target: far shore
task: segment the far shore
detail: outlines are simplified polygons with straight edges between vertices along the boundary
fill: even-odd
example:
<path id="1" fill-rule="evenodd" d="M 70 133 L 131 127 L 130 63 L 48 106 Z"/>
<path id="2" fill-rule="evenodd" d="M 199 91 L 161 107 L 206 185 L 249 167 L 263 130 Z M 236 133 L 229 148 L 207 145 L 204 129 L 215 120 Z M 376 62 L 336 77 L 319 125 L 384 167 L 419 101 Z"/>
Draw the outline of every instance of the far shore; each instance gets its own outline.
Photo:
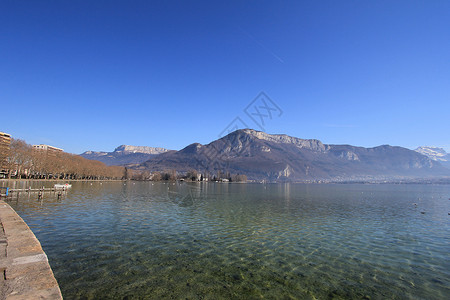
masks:
<path id="1" fill-rule="evenodd" d="M 71 181 L 71 182 L 76 181 L 87 181 L 85 182 L 100 181 L 102 182 L 107 181 L 126 181 L 128 180 L 116 179 L 88 179 L 90 180 L 84 179 L 23 179 L 11 178 L 13 179 L 2 178 L 1 180 L 0 178 L 0 182 L 3 181 L 37 181 L 52 182 Z"/>
<path id="2" fill-rule="evenodd" d="M 275 184 L 279 183 L 304 184 L 378 184 L 446 184 L 444 185 L 450 184 L 450 177 L 444 177 L 442 178 L 409 179 L 372 180 L 336 181 L 298 181 L 274 182 L 254 180 L 249 180 L 245 182 L 231 182 L 209 181 L 186 181 L 180 180 L 172 181 L 160 180 L 156 181 L 148 180 L 138 180 L 116 179 L 19 179 L 13 178 L 11 179 L 1 178 L 0 183 L 17 181 L 16 182 L 56 182 L 60 183 L 63 182 L 160 182 L 164 183 L 169 182 L 176 183 L 174 182 L 197 183 L 223 183 L 234 184 L 238 183 L 257 184 Z"/>

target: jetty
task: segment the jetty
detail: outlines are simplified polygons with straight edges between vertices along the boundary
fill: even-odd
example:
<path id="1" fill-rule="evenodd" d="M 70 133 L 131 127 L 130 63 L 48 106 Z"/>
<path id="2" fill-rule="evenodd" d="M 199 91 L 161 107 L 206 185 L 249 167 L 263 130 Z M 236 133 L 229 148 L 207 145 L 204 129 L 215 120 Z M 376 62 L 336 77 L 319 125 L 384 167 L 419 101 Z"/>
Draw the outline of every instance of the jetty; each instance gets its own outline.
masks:
<path id="1" fill-rule="evenodd" d="M 19 198 L 20 193 L 38 193 L 38 197 L 41 198 L 44 194 L 45 193 L 54 193 L 58 195 L 58 196 L 62 196 L 63 193 L 67 192 L 68 188 L 66 187 L 56 187 L 46 188 L 44 187 L 31 189 L 33 188 L 29 187 L 31 188 L 17 189 L 13 189 L 6 187 L 0 187 L 0 197 L 11 197 L 14 195 Z"/>

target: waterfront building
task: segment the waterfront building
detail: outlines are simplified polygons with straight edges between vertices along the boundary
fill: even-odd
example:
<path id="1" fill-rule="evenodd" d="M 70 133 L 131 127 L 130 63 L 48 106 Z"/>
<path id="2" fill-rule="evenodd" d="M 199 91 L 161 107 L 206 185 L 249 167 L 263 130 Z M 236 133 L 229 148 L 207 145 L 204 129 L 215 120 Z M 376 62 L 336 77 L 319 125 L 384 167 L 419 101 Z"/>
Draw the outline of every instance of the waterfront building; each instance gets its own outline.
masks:
<path id="1" fill-rule="evenodd" d="M 64 152 L 64 150 L 63 149 L 48 145 L 42 144 L 38 145 L 33 145 L 33 149 L 38 150 L 44 151 L 48 153 L 46 154 L 55 154 Z"/>
<path id="2" fill-rule="evenodd" d="M 9 154 L 11 141 L 11 135 L 3 132 L 0 132 L 0 171 L 4 169 L 7 169 L 7 158 Z"/>

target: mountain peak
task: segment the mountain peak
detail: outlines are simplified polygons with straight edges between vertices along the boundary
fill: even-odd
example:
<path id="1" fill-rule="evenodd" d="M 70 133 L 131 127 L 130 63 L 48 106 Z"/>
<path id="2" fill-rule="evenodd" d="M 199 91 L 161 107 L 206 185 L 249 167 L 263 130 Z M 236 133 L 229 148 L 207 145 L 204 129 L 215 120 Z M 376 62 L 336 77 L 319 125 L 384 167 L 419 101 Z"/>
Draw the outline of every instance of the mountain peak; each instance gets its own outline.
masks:
<path id="1" fill-rule="evenodd" d="M 253 137 L 257 139 L 275 143 L 280 144 L 292 144 L 300 148 L 306 148 L 314 151 L 323 152 L 327 151 L 327 147 L 319 140 L 315 139 L 303 139 L 294 137 L 284 134 L 270 134 L 252 129 L 246 128 L 248 129 L 240 129 L 233 132 L 227 136 L 232 136 L 241 135 L 241 134 Z"/>
<path id="2" fill-rule="evenodd" d="M 116 152 L 120 152 L 129 154 L 130 153 L 135 153 L 154 154 L 158 154 L 163 153 L 168 151 L 167 149 L 158 147 L 138 146 L 124 145 L 120 145 L 113 151 Z"/>
<path id="3" fill-rule="evenodd" d="M 421 146 L 414 150 L 415 151 L 431 158 L 432 160 L 439 161 L 443 162 L 450 161 L 450 154 L 449 154 L 442 148 L 431 146 Z"/>
<path id="4" fill-rule="evenodd" d="M 79 155 L 85 158 L 94 160 L 98 160 L 108 165 L 122 165 L 135 164 L 142 163 L 151 158 L 157 155 L 170 151 L 164 148 L 140 146 L 120 145 L 112 152 L 103 152 L 87 151 Z"/>
<path id="5" fill-rule="evenodd" d="M 193 143 L 180 150 L 180 152 L 189 153 L 197 153 L 202 146 L 200 143 Z"/>

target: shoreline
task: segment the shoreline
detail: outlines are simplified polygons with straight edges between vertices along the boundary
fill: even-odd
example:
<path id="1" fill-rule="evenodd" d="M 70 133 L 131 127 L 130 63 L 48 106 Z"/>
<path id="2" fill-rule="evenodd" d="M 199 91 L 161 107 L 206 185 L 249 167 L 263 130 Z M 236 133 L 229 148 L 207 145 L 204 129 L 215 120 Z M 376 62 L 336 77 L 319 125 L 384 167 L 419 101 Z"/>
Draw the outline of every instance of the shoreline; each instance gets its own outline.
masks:
<path id="1" fill-rule="evenodd" d="M 97 179 L 93 180 L 77 179 L 70 180 L 58 179 L 14 179 L 16 178 L 10 179 L 2 178 L 1 177 L 0 182 L 17 181 L 24 181 L 43 182 L 114 182 L 125 181 L 127 180 L 115 179 L 101 180 Z"/>
<path id="2" fill-rule="evenodd" d="M 0 270 L 4 272 L 0 284 L 0 299 L 6 299 L 10 300 L 21 299 L 63 299 L 60 289 L 49 263 L 47 256 L 43 250 L 39 241 L 26 223 L 15 211 L 9 204 L 0 199 Z"/>
<path id="3" fill-rule="evenodd" d="M 59 179 L 9 179 L 1 178 L 0 183 L 9 182 L 52 182 L 57 183 L 66 182 L 154 182 L 152 183 L 159 182 L 165 183 L 170 182 L 201 183 L 210 183 L 233 184 L 239 183 L 240 184 L 319 184 L 317 185 L 326 184 L 343 184 L 341 185 L 350 184 L 372 184 L 376 185 L 389 184 L 401 184 L 440 185 L 446 185 L 450 184 L 450 177 L 444 177 L 440 178 L 406 179 L 394 179 L 386 180 L 382 179 L 376 180 L 347 180 L 340 181 L 328 180 L 306 181 L 280 181 L 248 180 L 245 182 L 231 182 L 209 181 L 182 181 L 178 180 L 174 181 L 166 180 L 160 180 L 156 181 L 150 180 L 137 180 L 115 179 L 94 179 L 90 180 L 82 179 L 65 180 Z"/>

